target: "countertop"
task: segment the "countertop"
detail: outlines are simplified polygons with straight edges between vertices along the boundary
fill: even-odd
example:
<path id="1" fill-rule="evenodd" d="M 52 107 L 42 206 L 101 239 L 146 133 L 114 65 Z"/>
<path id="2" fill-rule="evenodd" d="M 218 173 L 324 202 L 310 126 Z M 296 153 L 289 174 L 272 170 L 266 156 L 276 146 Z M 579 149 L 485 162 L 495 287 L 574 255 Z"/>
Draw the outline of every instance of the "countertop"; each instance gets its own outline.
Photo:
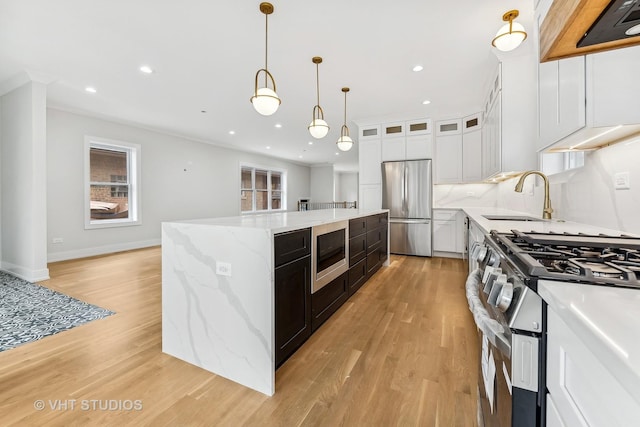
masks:
<path id="1" fill-rule="evenodd" d="M 472 208 L 461 208 L 475 223 L 487 233 L 492 230 L 496 230 L 500 232 L 508 232 L 514 229 L 524 232 L 532 231 L 539 232 L 569 233 L 598 234 L 602 233 L 617 236 L 622 234 L 631 235 L 630 233 L 624 233 L 616 230 L 574 222 L 555 219 L 535 221 L 518 221 L 488 220 L 483 215 L 515 215 L 541 218 L 540 216 L 532 215 L 528 213 L 498 208 L 484 208 L 474 207 Z"/>
<path id="2" fill-rule="evenodd" d="M 623 387 L 640 402 L 640 330 L 637 325 L 640 318 L 640 290 L 571 283 L 564 283 L 542 280 L 538 284 L 539 293 L 542 297 L 580 338 L 583 342 L 608 369 Z"/>
<path id="3" fill-rule="evenodd" d="M 218 226 L 234 228 L 250 228 L 268 230 L 275 234 L 288 231 L 320 225 L 337 221 L 351 219 L 388 212 L 387 209 L 368 210 L 358 209 L 324 209 L 322 210 L 284 212 L 279 212 L 259 214 L 249 214 L 231 217 L 209 218 L 192 220 L 170 221 L 168 223 L 185 224 Z"/>

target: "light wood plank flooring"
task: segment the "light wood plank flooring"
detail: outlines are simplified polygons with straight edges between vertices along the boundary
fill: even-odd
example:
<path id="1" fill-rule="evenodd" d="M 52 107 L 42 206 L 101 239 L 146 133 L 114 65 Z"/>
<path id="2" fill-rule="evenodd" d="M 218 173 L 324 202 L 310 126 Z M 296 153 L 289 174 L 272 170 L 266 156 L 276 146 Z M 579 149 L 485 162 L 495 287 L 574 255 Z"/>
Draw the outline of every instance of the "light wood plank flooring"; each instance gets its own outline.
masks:
<path id="1" fill-rule="evenodd" d="M 391 256 L 391 266 L 382 268 L 277 371 L 276 395 L 271 398 L 161 353 L 161 253 L 158 247 L 98 257 L 49 264 L 51 279 L 41 284 L 83 300 L 115 311 L 115 315 L 0 353 L 0 425 L 118 425 L 339 426 L 476 426 L 476 415 L 478 346 L 474 324 L 464 295 L 465 263 L 452 259 Z M 134 400 L 141 401 L 142 409 L 127 410 Z M 36 410 L 36 400 L 44 401 L 44 409 Z M 126 407 L 113 409 L 119 403 Z"/>

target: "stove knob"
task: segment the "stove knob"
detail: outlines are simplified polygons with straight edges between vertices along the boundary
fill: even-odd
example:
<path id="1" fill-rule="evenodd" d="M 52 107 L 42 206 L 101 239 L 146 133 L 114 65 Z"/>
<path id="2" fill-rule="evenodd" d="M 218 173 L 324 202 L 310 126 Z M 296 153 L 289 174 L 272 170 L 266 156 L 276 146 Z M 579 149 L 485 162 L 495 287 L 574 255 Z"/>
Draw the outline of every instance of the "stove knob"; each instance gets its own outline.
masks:
<path id="1" fill-rule="evenodd" d="M 502 272 L 501 268 L 497 268 L 492 266 L 486 266 L 484 270 L 484 273 L 482 279 L 482 283 L 485 285 L 491 274 L 496 273 L 496 275 L 498 275 Z"/>
<path id="2" fill-rule="evenodd" d="M 499 293 L 497 300 L 497 306 L 501 311 L 505 312 L 509 307 L 512 301 L 513 297 L 513 284 L 507 281 L 502 287 Z"/>
<path id="3" fill-rule="evenodd" d="M 495 282 L 502 274 L 502 270 L 499 268 L 494 268 L 492 272 L 488 274 L 487 278 L 484 282 L 483 292 L 486 294 L 490 294 Z M 505 279 L 506 281 L 506 277 L 505 275 Z"/>
<path id="4" fill-rule="evenodd" d="M 507 278 L 506 274 L 499 274 L 497 278 L 493 282 L 487 300 L 489 304 L 498 307 L 498 300 L 500 293 L 502 289 L 507 283 Z"/>
<path id="5" fill-rule="evenodd" d="M 487 259 L 487 265 L 493 266 L 496 267 L 500 264 L 500 258 L 499 254 L 495 251 L 494 250 L 490 250 Z"/>
<path id="6" fill-rule="evenodd" d="M 475 260 L 480 263 L 481 262 L 485 259 L 487 252 L 487 247 L 483 245 L 480 245 L 477 250 Z"/>

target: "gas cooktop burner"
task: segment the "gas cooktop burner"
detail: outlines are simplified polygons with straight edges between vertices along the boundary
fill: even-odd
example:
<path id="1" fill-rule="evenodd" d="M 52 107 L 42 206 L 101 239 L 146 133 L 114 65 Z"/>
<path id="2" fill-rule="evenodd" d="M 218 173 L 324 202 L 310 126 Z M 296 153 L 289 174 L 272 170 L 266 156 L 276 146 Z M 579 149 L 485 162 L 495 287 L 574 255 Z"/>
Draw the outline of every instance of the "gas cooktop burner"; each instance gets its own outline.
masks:
<path id="1" fill-rule="evenodd" d="M 499 233 L 493 230 L 490 235 L 506 256 L 519 266 L 527 274 L 534 277 L 573 280 L 592 283 L 640 288 L 640 238 L 621 236 L 543 233 L 523 233 L 513 229 L 511 233 Z"/>

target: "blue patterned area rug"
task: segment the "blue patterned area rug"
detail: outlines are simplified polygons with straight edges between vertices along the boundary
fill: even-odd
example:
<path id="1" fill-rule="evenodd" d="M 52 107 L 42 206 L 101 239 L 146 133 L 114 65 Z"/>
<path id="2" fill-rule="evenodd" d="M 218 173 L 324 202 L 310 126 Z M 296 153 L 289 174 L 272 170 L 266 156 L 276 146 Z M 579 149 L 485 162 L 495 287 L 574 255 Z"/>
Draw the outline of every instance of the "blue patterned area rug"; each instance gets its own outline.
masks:
<path id="1" fill-rule="evenodd" d="M 81 301 L 39 285 L 26 281 L 4 272 L 0 271 L 0 352 L 64 331 L 91 321 L 104 318 L 115 313 Z"/>

